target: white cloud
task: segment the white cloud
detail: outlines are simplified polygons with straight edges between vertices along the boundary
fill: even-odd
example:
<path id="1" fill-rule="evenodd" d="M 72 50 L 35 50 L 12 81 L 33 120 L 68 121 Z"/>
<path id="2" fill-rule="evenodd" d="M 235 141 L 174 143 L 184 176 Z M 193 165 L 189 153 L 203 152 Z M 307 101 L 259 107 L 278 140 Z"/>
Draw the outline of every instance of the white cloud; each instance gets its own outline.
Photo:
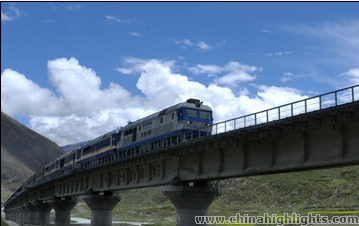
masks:
<path id="1" fill-rule="evenodd" d="M 290 72 L 286 72 L 285 74 L 284 72 L 284 76 L 280 79 L 283 83 L 286 83 L 299 78 L 303 78 L 305 76 L 301 74 L 295 74 Z"/>
<path id="2" fill-rule="evenodd" d="M 1 22 L 12 21 L 12 20 L 20 18 L 24 13 L 17 8 L 14 3 L 11 3 L 9 7 L 8 6 L 8 11 L 6 12 L 1 11 Z"/>
<path id="3" fill-rule="evenodd" d="M 132 32 L 127 33 L 131 36 L 135 36 L 138 37 L 141 35 L 137 32 L 132 31 Z"/>
<path id="4" fill-rule="evenodd" d="M 2 23 L 4 21 L 10 21 L 13 19 L 11 17 L 3 12 L 1 12 L 1 19 Z"/>
<path id="5" fill-rule="evenodd" d="M 81 9 L 82 8 L 80 4 L 71 4 L 73 3 L 64 5 L 64 8 L 71 11 L 76 11 Z"/>
<path id="6" fill-rule="evenodd" d="M 171 40 L 176 44 L 181 46 L 182 49 L 187 49 L 189 47 L 196 47 L 198 51 L 204 51 L 214 48 L 211 45 L 203 41 L 198 41 L 200 42 L 195 43 L 188 39 L 178 40 L 174 40 L 176 39 L 168 38 Z"/>
<path id="7" fill-rule="evenodd" d="M 29 127 L 59 144 L 64 145 L 89 140 L 116 128 L 126 125 L 129 120 L 133 121 L 169 106 L 184 101 L 189 98 L 198 98 L 213 109 L 216 122 L 222 121 L 293 101 L 304 98 L 298 90 L 285 87 L 279 87 L 255 86 L 259 93 L 251 93 L 243 87 L 246 91 L 236 95 L 229 87 L 214 81 L 207 85 L 189 79 L 187 75 L 176 73 L 176 62 L 172 60 L 145 59 L 131 58 L 124 59 L 123 66 L 117 70 L 126 74 L 139 76 L 137 82 L 137 88 L 141 91 L 141 95 L 132 94 L 120 84 L 114 83 L 105 88 L 101 88 L 101 79 L 92 69 L 81 65 L 76 58 L 59 58 L 48 62 L 49 79 L 57 92 L 42 87 L 30 80 L 24 75 L 10 69 L 4 70 L 1 75 L 1 107 L 3 111 L 11 116 L 22 114 L 27 114 L 30 119 Z M 230 62 L 223 67 L 212 65 L 212 67 L 201 67 L 202 72 L 218 70 L 227 73 L 237 70 L 249 76 L 259 68 L 234 62 Z"/>
<path id="8" fill-rule="evenodd" d="M 115 16 L 111 15 L 106 15 L 105 18 L 110 21 L 112 21 L 123 24 L 131 24 L 132 22 L 132 20 L 130 19 L 121 19 Z"/>
<path id="9" fill-rule="evenodd" d="M 261 32 L 266 33 L 275 33 L 273 31 L 265 29 L 264 29 L 262 30 L 261 31 Z"/>
<path id="10" fill-rule="evenodd" d="M 206 74 L 210 77 L 215 77 L 214 83 L 219 84 L 235 87 L 237 85 L 242 82 L 246 82 L 255 80 L 256 76 L 251 73 L 258 71 L 260 71 L 263 69 L 252 66 L 246 65 L 239 62 L 230 62 L 222 67 L 215 65 L 205 65 L 199 64 L 194 67 L 189 67 L 188 70 L 195 74 Z"/>
<path id="11" fill-rule="evenodd" d="M 199 41 L 201 42 L 198 42 L 197 46 L 201 49 L 203 50 L 207 50 L 213 48 L 211 46 L 203 41 Z"/>
<path id="12" fill-rule="evenodd" d="M 55 96 L 49 89 L 41 87 L 32 81 L 28 79 L 22 74 L 10 69 L 5 69 L 1 75 L 1 109 L 5 111 L 8 115 L 19 114 L 39 114 L 37 115 L 46 114 L 52 114 L 52 112 L 56 112 L 57 109 L 53 108 L 59 104 L 55 104 L 51 104 L 58 101 Z"/>
<path id="13" fill-rule="evenodd" d="M 344 86 L 348 86 L 357 85 L 359 84 L 359 68 L 355 68 L 348 70 L 348 71 L 341 74 L 340 75 L 340 76 L 345 78 L 344 85 Z"/>
<path id="14" fill-rule="evenodd" d="M 275 52 L 271 53 L 273 52 L 262 54 L 265 56 L 279 56 L 288 55 L 292 53 L 291 51 L 283 51 L 285 52 L 281 51 L 277 51 L 279 52 Z"/>
<path id="15" fill-rule="evenodd" d="M 194 67 L 189 67 L 188 70 L 195 74 L 207 74 L 211 75 L 221 73 L 223 70 L 223 68 L 219 66 L 215 65 L 207 65 L 199 64 Z"/>
<path id="16" fill-rule="evenodd" d="M 121 23 L 122 21 L 122 20 L 116 17 L 111 15 L 109 15 L 105 16 L 106 19 L 116 21 L 116 22 Z"/>

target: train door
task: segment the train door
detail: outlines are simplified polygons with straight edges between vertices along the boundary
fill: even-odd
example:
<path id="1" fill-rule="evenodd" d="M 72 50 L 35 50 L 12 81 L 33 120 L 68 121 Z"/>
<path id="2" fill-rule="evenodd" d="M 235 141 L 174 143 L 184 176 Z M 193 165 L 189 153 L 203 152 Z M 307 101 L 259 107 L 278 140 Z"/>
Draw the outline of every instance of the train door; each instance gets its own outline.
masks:
<path id="1" fill-rule="evenodd" d="M 63 157 L 60 161 L 60 168 L 63 168 L 64 166 L 64 159 Z"/>

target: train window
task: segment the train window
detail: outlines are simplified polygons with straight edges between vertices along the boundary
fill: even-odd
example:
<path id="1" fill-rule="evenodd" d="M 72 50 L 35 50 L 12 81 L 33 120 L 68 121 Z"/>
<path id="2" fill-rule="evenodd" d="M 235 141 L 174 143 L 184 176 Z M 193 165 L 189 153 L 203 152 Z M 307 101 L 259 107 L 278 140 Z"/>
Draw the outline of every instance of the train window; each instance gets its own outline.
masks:
<path id="1" fill-rule="evenodd" d="M 163 123 L 163 117 L 160 118 L 160 123 Z"/>
<path id="2" fill-rule="evenodd" d="M 197 117 L 197 110 L 190 109 L 186 109 L 186 116 L 191 117 Z"/>
<path id="3" fill-rule="evenodd" d="M 148 122 L 143 123 L 142 127 L 144 128 L 151 125 L 152 123 L 152 121 L 148 121 Z"/>
<path id="4" fill-rule="evenodd" d="M 174 118 L 174 111 L 172 114 L 172 121 Z"/>
<path id="5" fill-rule="evenodd" d="M 159 115 L 160 116 L 162 116 L 166 114 L 166 110 L 164 110 L 160 112 Z"/>
<path id="6" fill-rule="evenodd" d="M 183 114 L 182 109 L 180 109 L 176 112 L 178 112 L 178 120 L 182 120 L 183 118 Z"/>
<path id="7" fill-rule="evenodd" d="M 205 111 L 200 111 L 200 118 L 207 119 L 211 119 L 211 112 Z"/>

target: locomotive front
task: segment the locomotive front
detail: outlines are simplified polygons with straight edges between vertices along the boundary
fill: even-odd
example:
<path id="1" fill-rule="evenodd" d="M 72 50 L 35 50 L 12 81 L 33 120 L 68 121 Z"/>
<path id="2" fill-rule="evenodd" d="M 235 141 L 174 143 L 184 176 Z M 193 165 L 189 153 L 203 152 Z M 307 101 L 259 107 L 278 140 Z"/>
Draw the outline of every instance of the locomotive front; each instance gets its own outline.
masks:
<path id="1" fill-rule="evenodd" d="M 211 135 L 212 130 L 213 118 L 212 110 L 209 106 L 203 105 L 201 101 L 197 99 L 188 99 L 186 102 L 178 106 L 177 112 L 178 120 L 178 127 L 182 129 L 186 134 L 187 139 L 191 139 L 199 137 L 203 137 Z"/>

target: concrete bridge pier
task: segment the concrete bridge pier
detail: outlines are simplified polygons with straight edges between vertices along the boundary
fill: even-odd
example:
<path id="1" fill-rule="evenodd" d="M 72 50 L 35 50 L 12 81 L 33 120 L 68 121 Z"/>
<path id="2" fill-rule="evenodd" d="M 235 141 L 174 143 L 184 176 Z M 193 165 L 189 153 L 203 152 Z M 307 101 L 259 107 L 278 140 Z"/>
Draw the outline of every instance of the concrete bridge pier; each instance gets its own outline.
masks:
<path id="1" fill-rule="evenodd" d="M 20 224 L 23 224 L 24 223 L 23 218 L 24 220 L 24 208 L 22 207 L 17 207 L 16 210 L 14 222 L 16 222 Z"/>
<path id="2" fill-rule="evenodd" d="M 60 199 L 56 198 L 52 200 L 47 201 L 50 205 L 55 211 L 55 225 L 63 225 L 65 226 L 70 225 L 71 217 L 71 211 L 73 208 L 77 203 L 76 199 L 72 197 L 68 197 L 70 198 L 64 198 Z"/>
<path id="3" fill-rule="evenodd" d="M 185 185 L 162 187 L 162 191 L 164 195 L 168 197 L 176 209 L 176 226 L 193 226 L 198 225 L 195 220 L 197 216 L 207 216 L 207 210 L 210 205 L 221 193 L 218 187 L 209 186 L 207 183 L 203 183 L 199 184 L 194 183 L 194 186 Z M 201 225 L 207 225 L 206 223 Z"/>
<path id="4" fill-rule="evenodd" d="M 14 207 L 16 208 L 11 208 L 13 209 L 7 210 L 5 207 L 5 219 L 8 220 L 19 223 L 20 224 L 22 223 L 23 207 Z"/>
<path id="5" fill-rule="evenodd" d="M 4 209 L 5 215 L 5 220 L 11 220 L 14 218 L 13 214 L 14 216 L 13 211 L 9 211 L 6 209 Z"/>
<path id="6" fill-rule="evenodd" d="M 24 205 L 25 209 L 25 211 L 24 213 L 26 217 L 25 216 L 25 220 L 24 224 L 25 223 L 32 225 L 37 223 L 38 216 L 36 207 L 31 203 L 28 203 Z"/>
<path id="7" fill-rule="evenodd" d="M 9 220 L 12 221 L 17 222 L 18 218 L 17 220 L 18 210 L 14 208 L 15 209 L 10 209 L 10 210 L 5 208 L 4 210 L 5 214 L 5 220 Z"/>
<path id="8" fill-rule="evenodd" d="M 52 209 L 52 208 L 49 204 L 45 202 L 45 203 L 37 201 L 38 202 L 32 202 L 31 205 L 34 210 L 35 211 L 37 216 L 36 221 L 32 224 L 39 225 L 49 225 L 50 223 L 50 212 Z"/>
<path id="9" fill-rule="evenodd" d="M 30 222 L 30 216 L 31 214 L 29 209 L 29 205 L 28 203 L 24 203 L 21 209 L 22 211 L 22 216 L 21 223 L 25 224 L 29 224 L 33 222 Z"/>
<path id="10" fill-rule="evenodd" d="M 117 205 L 121 198 L 119 195 L 114 195 L 111 191 L 111 193 L 100 195 L 99 194 L 95 194 L 83 196 L 83 201 L 88 205 L 91 210 L 91 226 L 112 226 L 112 212 L 113 208 Z"/>

